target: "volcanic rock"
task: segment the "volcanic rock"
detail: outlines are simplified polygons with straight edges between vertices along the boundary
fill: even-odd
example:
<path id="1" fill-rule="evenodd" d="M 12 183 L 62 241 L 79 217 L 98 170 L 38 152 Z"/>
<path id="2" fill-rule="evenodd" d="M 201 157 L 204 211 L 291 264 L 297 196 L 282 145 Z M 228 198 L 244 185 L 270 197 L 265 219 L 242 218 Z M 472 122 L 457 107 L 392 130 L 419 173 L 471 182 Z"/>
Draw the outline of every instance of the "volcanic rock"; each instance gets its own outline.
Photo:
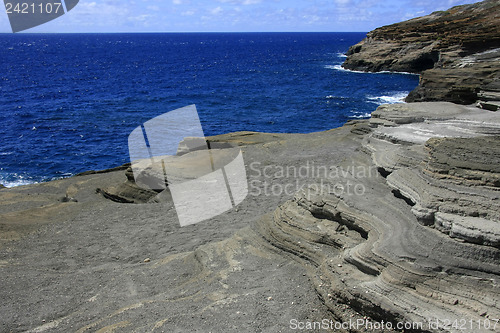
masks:
<path id="1" fill-rule="evenodd" d="M 435 12 L 429 15 L 409 20 L 404 22 L 378 28 L 368 33 L 366 38 L 349 49 L 346 60 L 342 66 L 347 69 L 377 72 L 382 71 L 408 72 L 421 74 L 420 84 L 407 98 L 407 102 L 426 101 L 448 101 L 463 104 L 470 104 L 479 99 L 481 91 L 492 91 L 487 87 L 493 85 L 498 86 L 500 63 L 500 0 L 487 0 L 475 4 L 458 6 L 445 11 Z"/>
<path id="2" fill-rule="evenodd" d="M 221 144 L 217 150 L 221 157 L 238 146 L 244 154 L 250 193 L 236 209 L 191 226 L 180 228 L 171 196 L 165 190 L 148 199 L 135 189 L 125 196 L 135 204 L 122 203 L 95 192 L 95 188 L 118 188 L 134 181 L 129 169 L 103 172 L 0 191 L 0 299 L 0 331 L 128 331 L 204 331 L 239 332 L 244 331 L 287 332 L 297 323 L 316 322 L 380 324 L 415 323 L 414 332 L 446 332 L 446 321 L 474 323 L 466 332 L 496 332 L 482 323 L 500 317 L 498 285 L 500 280 L 500 169 L 500 113 L 443 102 L 381 105 L 370 120 L 355 120 L 336 130 L 307 134 L 276 134 L 242 133 L 209 138 Z M 200 151 L 185 151 L 181 158 L 196 162 Z M 352 332 L 374 332 L 369 326 L 361 325 Z M 60 202 L 61 197 L 75 198 L 77 202 Z M 391 328 L 374 331 L 391 333 Z"/>

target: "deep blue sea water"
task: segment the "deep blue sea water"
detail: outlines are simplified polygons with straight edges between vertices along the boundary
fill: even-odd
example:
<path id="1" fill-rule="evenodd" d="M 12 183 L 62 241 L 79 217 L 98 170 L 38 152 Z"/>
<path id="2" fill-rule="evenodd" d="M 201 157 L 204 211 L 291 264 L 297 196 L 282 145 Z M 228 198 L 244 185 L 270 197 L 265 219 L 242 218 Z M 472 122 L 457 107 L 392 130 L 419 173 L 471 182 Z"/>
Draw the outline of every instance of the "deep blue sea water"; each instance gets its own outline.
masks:
<path id="1" fill-rule="evenodd" d="M 352 118 L 368 117 L 381 103 L 399 101 L 418 84 L 418 76 L 388 73 L 371 74 L 345 71 L 340 66 L 349 47 L 365 37 L 364 33 L 193 33 L 189 34 L 0 34 L 0 184 L 12 186 L 54 179 L 93 169 L 105 169 L 128 162 L 127 137 L 133 129 L 148 120 L 169 111 L 196 103 L 206 136 L 241 130 L 306 133 L 339 127 Z"/>

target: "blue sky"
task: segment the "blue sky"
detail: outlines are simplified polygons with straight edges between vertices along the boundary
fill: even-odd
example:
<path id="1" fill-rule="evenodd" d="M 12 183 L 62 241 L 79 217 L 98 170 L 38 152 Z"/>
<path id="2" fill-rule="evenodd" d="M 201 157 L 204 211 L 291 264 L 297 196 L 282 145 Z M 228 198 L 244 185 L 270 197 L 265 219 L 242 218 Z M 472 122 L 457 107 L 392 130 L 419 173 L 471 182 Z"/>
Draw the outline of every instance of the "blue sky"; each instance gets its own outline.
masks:
<path id="1" fill-rule="evenodd" d="M 444 10 L 456 5 L 477 2 L 460 0 L 312 0 L 128 0 L 80 0 L 79 4 L 68 14 L 46 24 L 26 31 L 27 32 L 249 32 L 272 31 L 370 31 L 377 27 L 428 14 L 437 10 Z M 11 32 L 6 12 L 0 13 L 0 32 Z"/>

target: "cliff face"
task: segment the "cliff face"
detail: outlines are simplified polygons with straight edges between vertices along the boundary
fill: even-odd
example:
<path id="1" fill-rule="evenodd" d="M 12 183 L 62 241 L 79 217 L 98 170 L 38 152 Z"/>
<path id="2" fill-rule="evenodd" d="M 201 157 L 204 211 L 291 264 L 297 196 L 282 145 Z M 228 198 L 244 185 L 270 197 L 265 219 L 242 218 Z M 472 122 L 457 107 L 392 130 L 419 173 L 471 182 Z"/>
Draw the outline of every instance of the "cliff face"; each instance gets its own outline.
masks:
<path id="1" fill-rule="evenodd" d="M 445 11 L 435 12 L 430 15 L 379 28 L 369 32 L 366 39 L 351 47 L 347 53 L 348 57 L 342 67 L 347 69 L 369 71 L 393 71 L 419 73 L 421 78 L 419 87 L 408 96 L 407 101 L 449 101 L 468 105 L 480 99 L 482 91 L 491 96 L 500 94 L 500 0 L 487 0 L 476 4 L 457 6 Z M 492 101 L 499 100 L 497 95 Z"/>

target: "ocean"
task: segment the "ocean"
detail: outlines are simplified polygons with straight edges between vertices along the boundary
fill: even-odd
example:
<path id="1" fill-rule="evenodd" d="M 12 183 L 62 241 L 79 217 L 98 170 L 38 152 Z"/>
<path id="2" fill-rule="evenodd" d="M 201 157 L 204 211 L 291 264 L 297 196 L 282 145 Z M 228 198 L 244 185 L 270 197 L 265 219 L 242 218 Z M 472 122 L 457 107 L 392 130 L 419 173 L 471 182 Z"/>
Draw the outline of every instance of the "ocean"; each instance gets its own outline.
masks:
<path id="1" fill-rule="evenodd" d="M 154 33 L 148 34 L 0 34 L 0 184 L 10 187 L 67 177 L 83 171 L 111 168 L 129 162 L 127 140 L 131 131 L 146 121 L 164 113 L 187 105 L 196 104 L 206 136 L 238 131 L 307 133 L 340 127 L 351 119 L 369 117 L 379 104 L 400 102 L 418 83 L 418 75 L 390 73 L 361 73 L 343 70 L 340 66 L 349 47 L 366 37 L 364 33 Z"/>

